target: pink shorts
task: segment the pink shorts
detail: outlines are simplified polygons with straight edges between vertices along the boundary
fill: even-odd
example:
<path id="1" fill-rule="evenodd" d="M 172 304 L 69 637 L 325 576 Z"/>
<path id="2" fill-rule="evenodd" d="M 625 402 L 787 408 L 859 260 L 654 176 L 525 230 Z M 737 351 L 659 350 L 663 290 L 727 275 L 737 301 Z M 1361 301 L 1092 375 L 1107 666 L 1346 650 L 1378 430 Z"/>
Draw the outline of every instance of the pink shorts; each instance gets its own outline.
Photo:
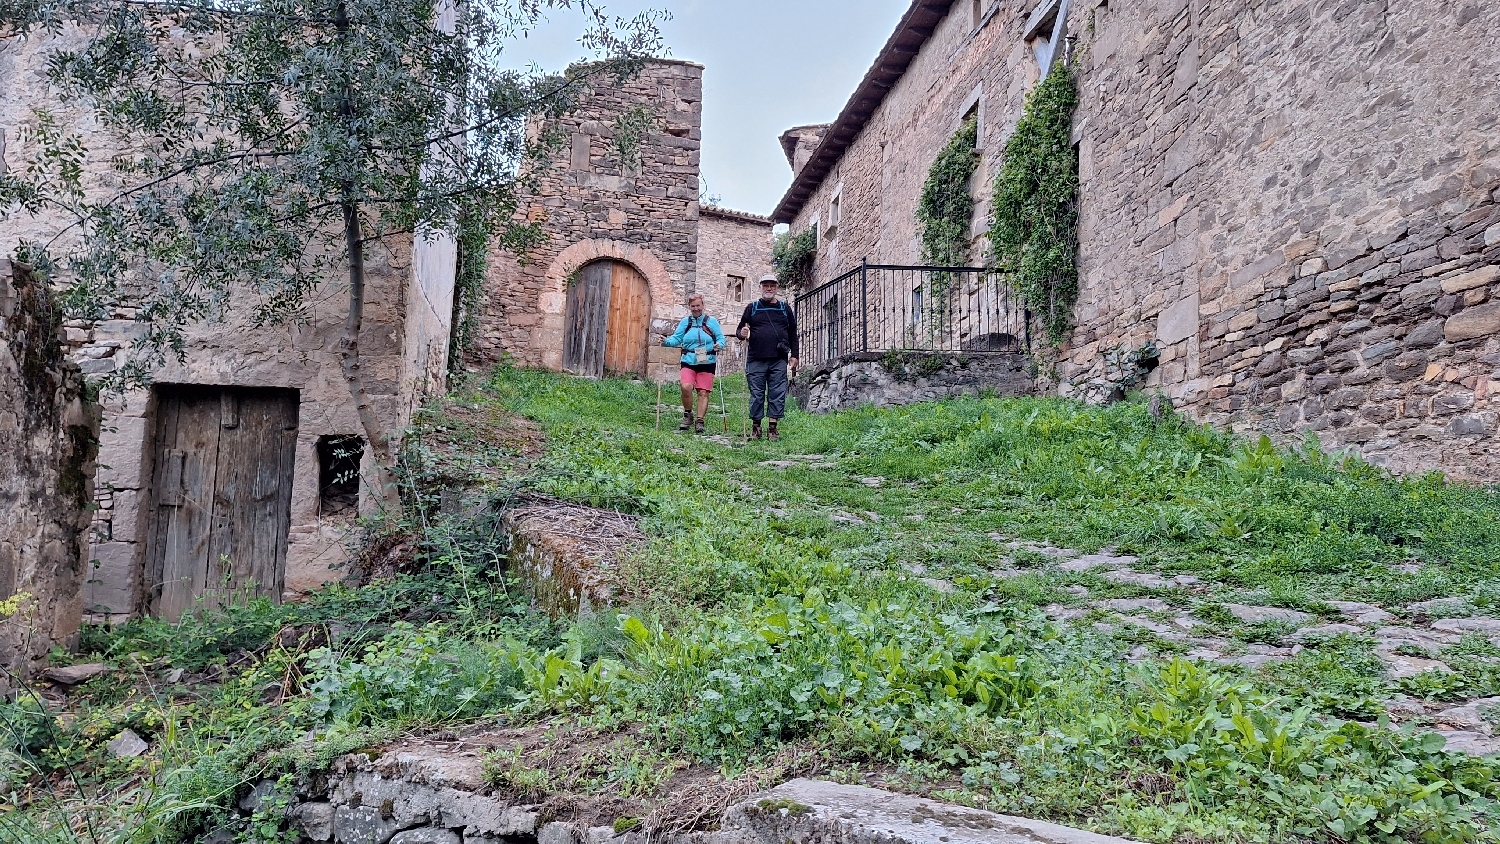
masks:
<path id="1" fill-rule="evenodd" d="M 680 382 L 683 387 L 691 387 L 697 390 L 712 392 L 715 376 L 714 372 L 697 372 L 683 365 L 680 371 Z"/>

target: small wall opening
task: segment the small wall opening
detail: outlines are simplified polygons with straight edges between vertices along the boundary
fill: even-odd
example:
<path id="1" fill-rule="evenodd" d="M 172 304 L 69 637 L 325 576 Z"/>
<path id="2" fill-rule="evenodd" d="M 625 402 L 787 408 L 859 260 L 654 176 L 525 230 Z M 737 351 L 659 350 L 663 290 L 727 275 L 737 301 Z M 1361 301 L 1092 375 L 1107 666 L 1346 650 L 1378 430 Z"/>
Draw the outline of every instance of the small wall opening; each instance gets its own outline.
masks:
<path id="1" fill-rule="evenodd" d="M 357 514 L 359 497 L 359 471 L 365 448 L 364 439 L 357 435 L 327 435 L 319 438 L 316 446 L 319 463 L 319 513 L 323 516 L 353 516 Z"/>

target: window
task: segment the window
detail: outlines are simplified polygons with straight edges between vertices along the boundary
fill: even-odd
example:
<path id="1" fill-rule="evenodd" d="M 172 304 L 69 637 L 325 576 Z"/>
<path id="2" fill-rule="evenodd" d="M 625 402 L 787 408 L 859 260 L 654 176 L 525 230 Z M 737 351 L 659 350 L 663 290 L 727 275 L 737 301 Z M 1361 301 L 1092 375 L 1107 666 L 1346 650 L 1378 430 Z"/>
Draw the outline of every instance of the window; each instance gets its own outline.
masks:
<path id="1" fill-rule="evenodd" d="M 972 27 L 977 30 L 983 22 L 984 0 L 971 0 L 973 22 Z"/>
<path id="2" fill-rule="evenodd" d="M 909 315 L 910 319 L 910 325 L 914 326 L 919 325 L 922 319 L 923 299 L 923 288 L 919 285 L 912 289 L 911 296 L 911 306 Z"/>
<path id="3" fill-rule="evenodd" d="M 358 507 L 359 471 L 365 445 L 362 437 L 355 435 L 331 435 L 319 437 L 316 447 L 319 461 L 319 496 L 320 514 L 324 516 L 355 515 Z"/>
<path id="4" fill-rule="evenodd" d="M 726 287 L 727 298 L 731 301 L 744 301 L 745 282 L 746 280 L 745 276 L 729 274 L 727 278 Z"/>
<path id="5" fill-rule="evenodd" d="M 827 236 L 831 239 L 836 239 L 838 235 L 838 230 L 841 219 L 841 191 L 836 193 L 830 201 L 829 212 L 829 219 L 827 229 Z"/>
<path id="6" fill-rule="evenodd" d="M 1034 55 L 1042 78 L 1046 76 L 1056 59 L 1062 55 L 1066 37 L 1067 0 L 1041 0 L 1028 18 L 1024 36 Z"/>

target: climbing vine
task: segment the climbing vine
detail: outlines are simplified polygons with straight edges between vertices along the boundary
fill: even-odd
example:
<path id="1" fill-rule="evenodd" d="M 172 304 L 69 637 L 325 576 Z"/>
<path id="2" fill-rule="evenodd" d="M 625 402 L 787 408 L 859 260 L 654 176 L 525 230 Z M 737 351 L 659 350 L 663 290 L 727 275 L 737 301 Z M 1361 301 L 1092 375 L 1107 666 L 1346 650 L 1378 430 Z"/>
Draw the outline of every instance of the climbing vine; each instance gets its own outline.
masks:
<path id="1" fill-rule="evenodd" d="M 1058 64 L 1027 98 L 1021 119 L 1005 148 L 1001 168 L 995 182 L 990 233 L 993 263 L 1005 272 L 1025 303 L 1041 320 L 1052 343 L 1061 344 L 1072 328 L 1072 310 L 1079 292 L 1076 259 L 1078 248 L 1077 220 L 1078 156 L 1070 141 L 1072 114 L 1078 100 L 1072 69 Z"/>
<path id="2" fill-rule="evenodd" d="M 811 227 L 794 236 L 788 231 L 777 236 L 773 245 L 772 262 L 774 270 L 782 285 L 795 290 L 808 286 L 812 279 L 813 262 L 816 254 L 817 244 L 817 235 Z"/>
<path id="3" fill-rule="evenodd" d="M 920 228 L 924 263 L 935 266 L 955 267 L 967 265 L 973 209 L 973 201 L 969 182 L 978 166 L 977 135 L 977 119 L 971 115 L 938 155 L 931 167 L 922 191 L 916 216 Z"/>

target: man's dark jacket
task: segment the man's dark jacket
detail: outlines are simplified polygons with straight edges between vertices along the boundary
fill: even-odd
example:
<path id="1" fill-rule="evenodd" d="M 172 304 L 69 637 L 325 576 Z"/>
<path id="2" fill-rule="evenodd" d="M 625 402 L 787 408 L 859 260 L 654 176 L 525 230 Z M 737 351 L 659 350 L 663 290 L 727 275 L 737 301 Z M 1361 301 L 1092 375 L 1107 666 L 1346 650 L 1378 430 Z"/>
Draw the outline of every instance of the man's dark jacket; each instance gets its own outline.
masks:
<path id="1" fill-rule="evenodd" d="M 796 319 L 791 304 L 781 299 L 769 306 L 764 300 L 757 300 L 746 307 L 736 331 L 737 335 L 747 324 L 751 331 L 748 343 L 748 360 L 774 360 L 799 357 Z"/>

